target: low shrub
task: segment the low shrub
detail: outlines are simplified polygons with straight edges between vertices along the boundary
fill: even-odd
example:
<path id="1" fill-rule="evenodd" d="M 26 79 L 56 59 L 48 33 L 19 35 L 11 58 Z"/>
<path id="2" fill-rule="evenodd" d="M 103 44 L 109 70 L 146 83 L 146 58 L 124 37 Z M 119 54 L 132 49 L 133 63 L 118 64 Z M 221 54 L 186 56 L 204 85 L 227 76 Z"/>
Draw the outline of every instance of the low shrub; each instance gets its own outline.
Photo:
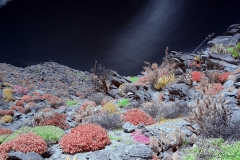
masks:
<path id="1" fill-rule="evenodd" d="M 11 151 L 20 151 L 26 153 L 31 152 L 35 152 L 41 155 L 47 151 L 47 145 L 43 138 L 34 134 L 35 133 L 26 133 L 28 134 L 23 134 L 19 135 L 15 138 L 8 142 L 4 144 L 0 145 L 0 156 L 1 154 L 3 158 L 4 156 L 4 160 L 7 156 L 7 152 L 8 153 Z"/>
<path id="2" fill-rule="evenodd" d="M 103 106 L 101 110 L 105 112 L 114 113 L 118 112 L 117 111 L 117 107 L 113 102 L 109 102 Z"/>
<path id="3" fill-rule="evenodd" d="M 0 116 L 9 115 L 13 115 L 14 113 L 15 112 L 11 109 L 7 109 L 9 110 L 0 110 Z"/>
<path id="4" fill-rule="evenodd" d="M 129 121 L 131 123 L 135 125 L 139 125 L 137 124 L 142 123 L 145 125 L 150 125 L 155 123 L 155 120 L 143 111 L 142 110 L 137 108 L 132 108 L 134 109 L 131 109 L 127 111 L 122 115 L 121 114 L 121 119 L 125 122 Z"/>
<path id="5" fill-rule="evenodd" d="M 78 103 L 79 102 L 75 99 L 73 100 L 68 100 L 65 102 L 67 106 L 77 105 Z"/>
<path id="6" fill-rule="evenodd" d="M 119 107 L 124 107 L 130 104 L 128 99 L 123 99 L 119 101 L 118 104 Z"/>
<path id="7" fill-rule="evenodd" d="M 51 125 L 64 129 L 70 128 L 69 127 L 66 123 L 66 115 L 64 114 L 60 114 L 56 112 L 52 113 L 52 112 L 48 113 L 43 113 L 34 117 L 34 124 L 37 126 L 46 126 Z"/>
<path id="8" fill-rule="evenodd" d="M 199 71 L 193 71 L 192 74 L 192 80 L 198 82 L 200 82 L 203 75 L 203 73 Z"/>
<path id="9" fill-rule="evenodd" d="M 41 137 L 47 142 L 57 142 L 64 134 L 64 130 L 58 127 L 52 126 L 35 126 L 37 127 L 33 127 L 32 131 L 37 135 Z"/>
<path id="10" fill-rule="evenodd" d="M 0 135 L 11 134 L 13 132 L 9 129 L 5 128 L 0 128 Z"/>
<path id="11" fill-rule="evenodd" d="M 29 91 L 29 89 L 16 85 L 14 87 L 14 92 L 21 94 L 25 94 L 24 95 L 28 93 Z"/>
<path id="12" fill-rule="evenodd" d="M 218 75 L 218 79 L 223 83 L 227 81 L 228 76 L 232 74 L 229 72 L 224 72 L 226 73 L 222 73 Z"/>
<path id="13" fill-rule="evenodd" d="M 164 87 L 168 84 L 175 81 L 175 77 L 173 73 L 172 75 L 165 75 L 159 78 L 154 85 L 154 88 L 158 90 L 163 88 Z"/>
<path id="14" fill-rule="evenodd" d="M 150 143 L 150 139 L 146 136 L 142 134 L 141 135 L 141 130 L 137 130 L 130 134 L 131 137 L 133 137 L 134 141 L 139 142 L 146 144 L 149 144 Z"/>
<path id="15" fill-rule="evenodd" d="M 0 123 L 8 123 L 12 122 L 13 119 L 12 116 L 8 115 L 3 116 L 0 120 Z"/>
<path id="16" fill-rule="evenodd" d="M 100 126 L 96 124 L 84 124 L 76 127 L 71 130 L 70 133 L 67 134 L 63 136 L 59 143 L 60 146 L 66 154 L 67 153 L 74 154 L 80 152 L 89 151 L 93 151 L 98 150 L 103 148 L 107 145 L 111 143 L 107 133 L 105 129 L 104 129 Z"/>
<path id="17" fill-rule="evenodd" d="M 139 79 L 139 78 L 135 76 L 136 77 L 130 77 L 129 80 L 133 83 L 138 81 Z"/>
<path id="18" fill-rule="evenodd" d="M 202 100 L 198 99 L 197 99 L 191 107 L 193 110 L 190 114 L 188 118 L 183 118 L 191 124 L 197 124 L 200 128 L 200 130 L 194 129 L 194 127 L 188 128 L 188 129 L 197 133 L 204 137 L 209 138 L 222 138 L 225 140 L 233 141 L 234 140 L 239 140 L 240 138 L 239 131 L 240 133 L 239 125 L 240 121 L 232 121 L 232 112 L 231 107 L 228 103 L 231 101 L 229 100 L 224 99 L 224 94 L 222 94 L 218 96 L 204 96 Z"/>
<path id="19" fill-rule="evenodd" d="M 13 100 L 14 98 L 12 94 L 13 94 L 13 89 L 11 88 L 6 88 L 4 89 L 3 90 L 3 98 L 5 102 L 9 102 Z"/>
<path id="20" fill-rule="evenodd" d="M 93 115 L 88 117 L 84 121 L 88 123 L 97 124 L 99 125 L 107 130 L 120 129 L 122 126 L 122 122 L 120 118 L 120 115 L 118 114 L 112 114 L 108 112 L 103 112 L 105 113 Z"/>

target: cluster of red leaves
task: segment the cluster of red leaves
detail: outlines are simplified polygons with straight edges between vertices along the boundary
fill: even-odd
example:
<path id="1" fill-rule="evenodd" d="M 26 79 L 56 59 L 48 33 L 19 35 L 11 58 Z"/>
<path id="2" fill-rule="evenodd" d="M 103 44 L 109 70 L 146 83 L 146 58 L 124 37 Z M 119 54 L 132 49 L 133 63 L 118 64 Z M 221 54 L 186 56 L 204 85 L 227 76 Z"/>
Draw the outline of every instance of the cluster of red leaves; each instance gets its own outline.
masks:
<path id="1" fill-rule="evenodd" d="M 9 134 L 13 133 L 12 132 L 10 129 L 0 128 L 0 135 Z"/>
<path id="2" fill-rule="evenodd" d="M 25 108 L 24 108 L 21 106 L 12 106 L 11 109 L 19 112 L 24 114 L 25 112 Z"/>
<path id="3" fill-rule="evenodd" d="M 32 99 L 33 98 L 29 95 L 25 95 L 21 98 L 22 100 L 22 101 L 26 102 L 30 102 Z"/>
<path id="4" fill-rule="evenodd" d="M 198 82 L 200 82 L 203 75 L 203 73 L 199 71 L 193 71 L 192 74 L 192 80 Z"/>
<path id="5" fill-rule="evenodd" d="M 72 129 L 69 134 L 64 135 L 60 141 L 59 144 L 62 148 L 64 152 L 68 153 L 73 154 L 80 152 L 89 151 L 93 151 L 98 150 L 103 148 L 107 145 L 111 143 L 107 133 L 105 129 L 100 126 L 96 124 L 83 124 Z"/>
<path id="6" fill-rule="evenodd" d="M 222 83 L 226 82 L 228 77 L 231 73 L 229 72 L 224 72 L 226 73 L 222 73 L 218 75 L 218 78 Z"/>
<path id="7" fill-rule="evenodd" d="M 151 125 L 155 123 L 155 120 L 150 116 L 140 109 L 136 108 L 133 108 L 129 110 L 122 115 L 121 114 L 121 119 L 126 122 L 128 121 L 135 125 L 137 125 L 141 123 L 143 123 L 145 125 Z"/>
<path id="8" fill-rule="evenodd" d="M 47 145 L 43 138 L 32 133 L 28 133 L 26 134 L 22 134 L 18 136 L 10 141 L 1 145 L 0 146 L 0 159 L 3 160 L 7 158 L 9 152 L 14 151 L 20 151 L 25 153 L 30 152 L 35 152 L 41 155 L 42 154 L 47 151 Z"/>
<path id="9" fill-rule="evenodd" d="M 49 116 L 44 117 L 43 115 L 42 119 L 34 119 L 36 125 L 41 126 L 46 126 L 51 125 L 64 129 L 70 128 L 69 127 L 66 123 L 66 115 L 64 114 L 60 114 L 55 112 L 55 113 L 50 116 Z"/>
<path id="10" fill-rule="evenodd" d="M 15 102 L 16 106 L 23 106 L 24 105 L 24 101 L 20 100 L 18 100 Z"/>
<path id="11" fill-rule="evenodd" d="M 9 115 L 13 115 L 14 113 L 12 109 L 7 109 L 9 110 L 0 110 L 0 116 Z"/>
<path id="12" fill-rule="evenodd" d="M 47 100 L 49 105 L 51 105 L 53 107 L 58 106 L 62 104 L 63 104 L 63 100 L 60 98 L 56 96 L 48 94 L 44 94 L 42 95 L 39 93 L 37 92 L 35 92 L 34 91 L 33 96 L 28 95 L 24 95 L 22 98 L 22 101 L 26 102 L 33 102 L 39 100 Z M 30 104 L 33 106 L 36 106 L 32 104 L 34 103 L 32 103 Z"/>

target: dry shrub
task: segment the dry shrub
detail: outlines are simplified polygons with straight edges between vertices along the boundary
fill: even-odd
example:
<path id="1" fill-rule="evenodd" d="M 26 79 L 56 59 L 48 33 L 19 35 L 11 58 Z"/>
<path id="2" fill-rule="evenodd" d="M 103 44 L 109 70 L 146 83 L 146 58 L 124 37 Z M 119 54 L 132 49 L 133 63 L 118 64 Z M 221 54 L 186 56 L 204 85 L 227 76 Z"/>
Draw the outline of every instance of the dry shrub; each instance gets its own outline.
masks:
<path id="1" fill-rule="evenodd" d="M 107 130 L 109 130 L 120 129 L 123 123 L 122 122 L 120 118 L 120 115 L 118 114 L 112 114 L 108 112 L 103 112 L 102 114 L 98 114 L 92 115 L 88 117 L 83 121 L 89 123 L 97 124 L 106 129 Z"/>
<path id="2" fill-rule="evenodd" d="M 152 85 L 160 78 L 163 76 L 167 75 L 174 74 L 174 70 L 175 64 L 171 64 L 164 62 L 159 67 L 157 63 L 152 63 L 154 64 L 150 65 L 150 62 L 143 62 L 148 65 L 143 67 L 144 71 L 142 73 L 146 79 L 146 83 Z"/>
<path id="3" fill-rule="evenodd" d="M 75 112 L 73 116 L 74 118 L 75 123 L 77 124 L 82 123 L 85 118 L 94 114 L 95 112 L 95 107 L 94 103 L 96 102 L 92 103 L 88 103 L 88 104 L 86 107 L 85 105 L 80 108 L 80 109 Z"/>
<path id="4" fill-rule="evenodd" d="M 219 97 L 211 96 L 204 96 L 202 100 L 199 99 L 195 100 L 194 104 L 190 106 L 193 110 L 188 118 L 183 118 L 187 121 L 192 125 L 194 124 L 198 124 L 201 130 L 195 131 L 197 130 L 194 131 L 204 137 L 209 138 L 222 138 L 225 140 L 233 140 L 238 139 L 240 138 L 239 131 L 240 133 L 239 124 L 240 122 L 232 122 L 231 120 L 232 116 L 231 106 L 227 105 L 230 101 L 231 100 L 226 101 L 226 99 L 223 99 L 224 95 L 222 93 Z M 189 127 L 187 128 L 193 131 L 194 127 Z"/>

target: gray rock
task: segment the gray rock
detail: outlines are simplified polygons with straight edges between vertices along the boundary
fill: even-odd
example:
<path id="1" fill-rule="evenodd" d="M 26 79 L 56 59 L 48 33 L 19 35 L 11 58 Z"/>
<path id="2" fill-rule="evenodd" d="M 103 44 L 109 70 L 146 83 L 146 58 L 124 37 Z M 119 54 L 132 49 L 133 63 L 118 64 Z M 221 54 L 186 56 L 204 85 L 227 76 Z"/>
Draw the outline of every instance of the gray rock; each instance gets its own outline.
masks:
<path id="1" fill-rule="evenodd" d="M 226 41 L 226 46 L 229 47 L 236 46 L 236 45 L 240 40 L 240 34 L 238 33 L 236 34 L 230 38 L 230 39 Z"/>
<path id="2" fill-rule="evenodd" d="M 197 92 L 192 89 L 190 89 L 190 87 L 184 83 L 180 83 L 178 84 L 171 84 L 166 86 L 165 89 L 168 90 L 169 94 L 169 99 L 173 101 L 181 100 L 185 100 L 187 101 L 191 99 L 194 99 L 197 93 Z"/>
<path id="3" fill-rule="evenodd" d="M 215 38 L 208 42 L 207 45 L 208 47 L 212 47 L 216 44 L 224 44 L 233 36 L 219 36 Z"/>
<path id="4" fill-rule="evenodd" d="M 131 157 L 138 158 L 143 158 L 147 159 L 147 158 L 151 159 L 152 157 L 152 153 L 153 153 L 150 147 L 146 145 L 142 144 L 132 144 L 132 145 L 125 149 L 125 154 Z"/>
<path id="5" fill-rule="evenodd" d="M 225 89 L 228 88 L 232 87 L 234 83 L 234 81 L 233 80 L 229 80 L 225 82 L 223 86 Z"/>
<path id="6" fill-rule="evenodd" d="M 213 68 L 213 66 L 217 66 L 217 67 L 221 68 L 221 66 L 223 67 L 225 71 L 232 72 L 233 72 L 240 66 L 232 64 L 231 64 L 227 62 L 218 60 L 210 59 L 207 60 L 208 68 Z"/>
<path id="7" fill-rule="evenodd" d="M 234 83 L 234 85 L 237 89 L 238 88 L 240 87 L 240 82 L 236 82 L 238 83 Z"/>
<path id="8" fill-rule="evenodd" d="M 135 131 L 135 129 L 136 129 L 138 128 L 129 122 L 125 122 L 122 126 L 122 128 L 123 128 L 125 133 L 131 133 Z"/>
<path id="9" fill-rule="evenodd" d="M 230 26 L 228 27 L 230 28 L 228 28 L 226 33 L 224 34 L 227 36 L 231 35 L 229 36 L 231 36 L 237 33 L 240 33 L 240 24 L 234 24 Z"/>
<path id="10" fill-rule="evenodd" d="M 221 54 L 213 53 L 209 53 L 209 58 L 212 59 L 223 61 L 230 63 L 230 64 L 239 65 L 239 60 L 234 59 L 230 54 Z"/>
<path id="11" fill-rule="evenodd" d="M 7 159 L 14 159 L 19 160 L 17 159 L 22 160 L 44 160 L 44 158 L 38 154 L 34 152 L 32 152 L 26 153 L 28 154 L 18 151 L 17 152 L 11 151 L 9 154 L 9 158 Z"/>

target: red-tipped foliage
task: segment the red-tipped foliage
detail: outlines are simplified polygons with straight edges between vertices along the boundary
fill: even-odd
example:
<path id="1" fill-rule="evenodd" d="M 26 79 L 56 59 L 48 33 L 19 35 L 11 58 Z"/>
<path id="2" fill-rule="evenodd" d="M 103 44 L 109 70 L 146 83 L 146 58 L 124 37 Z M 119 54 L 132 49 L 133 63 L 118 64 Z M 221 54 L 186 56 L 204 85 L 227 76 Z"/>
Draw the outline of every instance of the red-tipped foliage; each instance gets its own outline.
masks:
<path id="1" fill-rule="evenodd" d="M 107 133 L 105 129 L 104 129 L 100 126 L 96 124 L 86 124 L 75 127 L 71 130 L 69 134 L 64 135 L 60 141 L 59 144 L 62 148 L 64 152 L 68 153 L 73 154 L 80 152 L 89 151 L 93 151 L 98 150 L 103 148 L 107 145 L 111 143 Z"/>
<path id="2" fill-rule="evenodd" d="M 21 99 L 25 102 L 30 102 L 32 99 L 33 98 L 29 95 L 24 95 Z"/>
<path id="3" fill-rule="evenodd" d="M 228 77 L 231 73 L 229 72 L 224 72 L 226 73 L 222 73 L 218 75 L 218 78 L 222 83 L 226 82 Z"/>
<path id="4" fill-rule="evenodd" d="M 143 123 L 145 125 L 150 125 L 155 123 L 155 120 L 150 116 L 140 109 L 136 108 L 133 108 L 129 110 L 121 116 L 122 120 L 126 122 L 127 121 L 131 122 L 132 124 L 137 125 L 141 123 Z"/>
<path id="5" fill-rule="evenodd" d="M 200 82 L 201 78 L 203 75 L 203 73 L 199 71 L 193 71 L 192 74 L 192 79 L 193 81 Z"/>
<path id="6" fill-rule="evenodd" d="M 13 115 L 14 113 L 12 109 L 7 109 L 9 110 L 0 110 L 0 116 L 9 115 Z"/>
<path id="7" fill-rule="evenodd" d="M 47 151 L 47 145 L 43 138 L 34 134 L 35 133 L 29 133 L 25 134 L 21 134 L 15 138 L 8 142 L 1 145 L 0 146 L 0 159 L 5 160 L 9 152 L 14 151 L 20 151 L 26 153 L 31 152 L 35 152 L 41 155 L 42 154 Z"/>
<path id="8" fill-rule="evenodd" d="M 68 125 L 66 123 L 66 115 L 64 114 L 60 114 L 55 112 L 52 116 L 44 117 L 41 119 L 36 121 L 36 118 L 35 120 L 35 124 L 39 126 L 43 126 L 52 125 L 63 129 L 67 129 L 68 127 Z"/>
<path id="9" fill-rule="evenodd" d="M 9 129 L 3 128 L 0 128 L 0 135 L 9 134 L 11 134 L 13 132 Z"/>

